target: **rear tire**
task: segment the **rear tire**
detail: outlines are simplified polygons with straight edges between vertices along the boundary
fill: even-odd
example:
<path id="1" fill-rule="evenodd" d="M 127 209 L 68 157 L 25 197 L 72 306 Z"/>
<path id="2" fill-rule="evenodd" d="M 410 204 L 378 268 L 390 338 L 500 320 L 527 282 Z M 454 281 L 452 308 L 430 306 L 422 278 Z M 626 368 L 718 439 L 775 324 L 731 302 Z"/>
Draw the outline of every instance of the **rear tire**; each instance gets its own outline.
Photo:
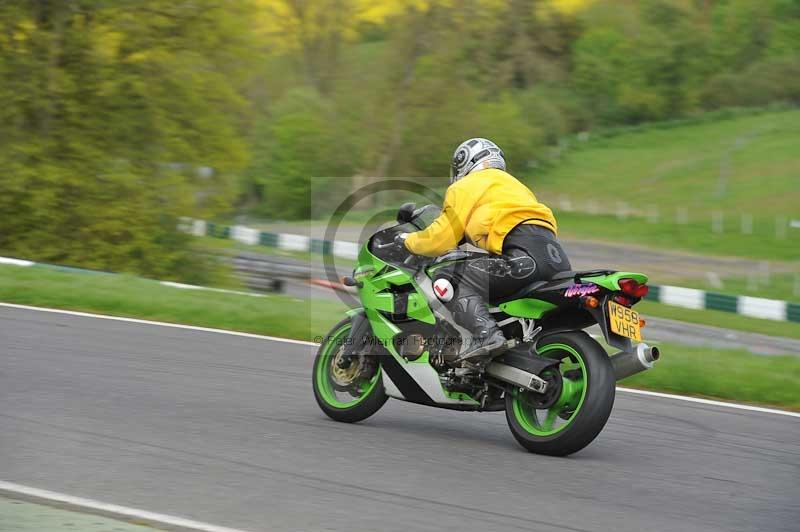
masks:
<path id="1" fill-rule="evenodd" d="M 325 414 L 336 421 L 351 423 L 363 420 L 374 414 L 381 408 L 388 398 L 382 384 L 382 370 L 375 355 L 365 355 L 375 357 L 374 363 L 378 366 L 373 375 L 357 385 L 352 393 L 348 392 L 349 396 L 342 394 L 342 387 L 336 384 L 332 373 L 338 351 L 344 348 L 352 324 L 349 317 L 338 323 L 325 338 L 318 349 L 313 368 L 313 385 L 314 395 L 318 405 Z"/>
<path id="2" fill-rule="evenodd" d="M 564 456 L 577 452 L 592 442 L 604 427 L 612 410 L 615 396 L 616 379 L 610 359 L 604 349 L 585 332 L 577 331 L 547 336 L 536 349 L 541 356 L 561 359 L 562 363 L 558 367 L 562 375 L 562 390 L 556 403 L 548 409 L 535 408 L 536 395 L 513 387 L 506 391 L 506 418 L 513 436 L 527 450 L 534 453 L 558 456 Z"/>

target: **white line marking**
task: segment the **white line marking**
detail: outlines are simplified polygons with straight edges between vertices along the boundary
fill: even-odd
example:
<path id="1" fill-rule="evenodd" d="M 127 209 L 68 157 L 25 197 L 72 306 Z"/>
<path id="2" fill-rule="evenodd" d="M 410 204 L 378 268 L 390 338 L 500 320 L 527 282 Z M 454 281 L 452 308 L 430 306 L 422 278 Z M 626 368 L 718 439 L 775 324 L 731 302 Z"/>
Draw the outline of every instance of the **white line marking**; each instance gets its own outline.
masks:
<path id="1" fill-rule="evenodd" d="M 23 495 L 34 500 L 54 502 L 66 505 L 79 510 L 91 510 L 124 520 L 134 519 L 138 522 L 142 521 L 155 526 L 162 525 L 173 526 L 203 532 L 246 532 L 243 530 L 219 526 L 174 516 L 146 511 L 102 502 L 94 500 L 26 486 L 0 480 L 0 492 Z"/>
<path id="2" fill-rule="evenodd" d="M 640 395 L 663 398 L 674 399 L 684 401 L 704 404 L 742 410 L 781 415 L 800 418 L 800 413 L 754 406 L 706 399 L 656 392 L 621 387 L 617 387 L 618 391 Z"/>
<path id="3" fill-rule="evenodd" d="M 197 290 L 239 295 L 251 297 L 263 298 L 268 297 L 266 294 L 261 294 L 234 290 L 224 289 L 187 284 L 168 281 L 158 281 L 161 285 L 180 289 Z"/>
<path id="4" fill-rule="evenodd" d="M 35 263 L 31 261 L 6 257 L 0 257 L 0 264 L 4 264 L 25 267 L 29 267 L 34 265 Z"/>
<path id="5" fill-rule="evenodd" d="M 4 307 L 35 311 L 126 322 L 190 330 L 250 338 L 315 347 L 319 347 L 318 343 L 285 338 L 226 330 L 179 324 L 105 315 L 57 309 L 38 307 L 0 302 L 0 307 Z M 713 400 L 620 387 L 616 387 L 618 391 L 647 396 L 671 399 L 742 410 L 795 417 L 800 417 L 800 413 Z"/>
<path id="6" fill-rule="evenodd" d="M 256 334 L 234 331 L 172 323 L 130 318 L 64 310 L 5 303 L 0 302 L 0 307 L 16 308 L 26 310 L 69 315 L 83 317 L 157 326 L 214 333 L 250 338 L 318 347 L 319 344 L 312 342 Z"/>

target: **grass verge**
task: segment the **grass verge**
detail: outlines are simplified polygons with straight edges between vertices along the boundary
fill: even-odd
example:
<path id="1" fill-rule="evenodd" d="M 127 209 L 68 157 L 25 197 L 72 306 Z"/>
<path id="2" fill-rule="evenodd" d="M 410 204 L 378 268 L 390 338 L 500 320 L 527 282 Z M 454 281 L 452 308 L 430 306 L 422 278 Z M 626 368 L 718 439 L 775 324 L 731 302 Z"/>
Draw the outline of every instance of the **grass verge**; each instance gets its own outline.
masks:
<path id="1" fill-rule="evenodd" d="M 648 301 L 643 301 L 636 305 L 636 309 L 645 317 L 652 316 L 724 328 L 769 335 L 800 339 L 800 323 L 785 321 L 778 321 L 748 317 L 728 312 L 713 310 L 695 310 L 655 303 Z"/>
<path id="2" fill-rule="evenodd" d="M 315 300 L 301 300 L 279 295 L 255 297 L 207 291 L 178 289 L 161 285 L 154 281 L 120 275 L 78 273 L 33 267 L 0 266 L 0 301 L 22 304 L 84 311 L 233 330 L 307 340 L 312 340 L 328 331 L 332 325 L 341 319 L 344 307 L 341 303 Z M 650 389 L 800 409 L 800 397 L 796 392 L 800 376 L 800 357 L 763 357 L 743 351 L 704 349 L 662 344 L 665 355 L 654 370 L 625 380 L 624 385 Z"/>
<path id="3" fill-rule="evenodd" d="M 676 344 L 658 343 L 663 355 L 653 369 L 620 381 L 622 386 L 704 397 L 717 398 L 749 403 L 774 405 L 800 411 L 800 395 L 797 391 L 800 383 L 800 358 L 795 356 L 758 356 L 743 350 L 727 350 L 691 347 Z"/>
<path id="4" fill-rule="evenodd" d="M 703 253 L 770 259 L 796 260 L 800 231 L 786 227 L 788 220 L 797 217 L 796 207 L 800 194 L 796 176 L 800 165 L 797 155 L 800 144 L 800 110 L 793 109 L 711 119 L 693 123 L 653 124 L 648 128 L 628 131 L 612 136 L 600 136 L 575 144 L 563 159 L 537 176 L 532 182 L 536 194 L 556 208 L 561 234 L 691 250 Z M 625 202 L 631 211 L 641 215 L 621 222 L 617 217 L 563 212 L 558 200 L 562 195 L 581 212 L 617 213 Z M 651 214 L 658 223 L 649 223 L 644 214 Z M 683 223 L 677 223 L 679 208 Z M 778 220 L 783 229 L 776 231 Z"/>
<path id="5" fill-rule="evenodd" d="M 775 233 L 774 222 L 757 222 L 752 233 L 743 235 L 736 232 L 730 232 L 722 234 L 713 233 L 707 220 L 689 222 L 685 224 L 651 223 L 643 216 L 631 216 L 622 220 L 611 214 L 592 214 L 561 211 L 556 204 L 551 206 L 555 208 L 559 226 L 559 237 L 576 238 L 614 243 L 627 243 L 669 250 L 684 250 L 699 254 L 732 257 L 743 257 L 760 260 L 777 260 L 792 261 L 797 259 L 797 250 L 800 245 L 800 229 L 788 229 L 784 238 L 776 238 Z"/>
<path id="6" fill-rule="evenodd" d="M 161 285 L 156 281 L 121 275 L 76 273 L 33 267 L 0 266 L 0 301 L 21 304 L 84 311 L 225 329 L 310 340 L 319 334 L 323 334 L 342 317 L 344 306 L 336 301 L 313 301 L 269 294 L 262 297 L 251 297 L 235 294 L 175 288 Z"/>

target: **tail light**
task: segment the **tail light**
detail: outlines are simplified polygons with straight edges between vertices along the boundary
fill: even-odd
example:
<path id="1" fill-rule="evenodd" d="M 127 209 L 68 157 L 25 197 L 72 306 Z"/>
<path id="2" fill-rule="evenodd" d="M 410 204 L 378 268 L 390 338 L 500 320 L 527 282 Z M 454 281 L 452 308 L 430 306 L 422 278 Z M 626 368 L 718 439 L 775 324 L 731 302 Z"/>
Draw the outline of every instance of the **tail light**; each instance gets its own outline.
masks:
<path id="1" fill-rule="evenodd" d="M 633 300 L 625 296 L 621 295 L 618 295 L 614 296 L 613 300 L 621 305 L 628 307 L 631 307 L 633 304 Z"/>
<path id="2" fill-rule="evenodd" d="M 624 278 L 618 281 L 618 285 L 623 293 L 629 296 L 639 298 L 643 298 L 649 293 L 649 287 L 645 284 L 639 284 L 636 280 L 629 278 Z"/>

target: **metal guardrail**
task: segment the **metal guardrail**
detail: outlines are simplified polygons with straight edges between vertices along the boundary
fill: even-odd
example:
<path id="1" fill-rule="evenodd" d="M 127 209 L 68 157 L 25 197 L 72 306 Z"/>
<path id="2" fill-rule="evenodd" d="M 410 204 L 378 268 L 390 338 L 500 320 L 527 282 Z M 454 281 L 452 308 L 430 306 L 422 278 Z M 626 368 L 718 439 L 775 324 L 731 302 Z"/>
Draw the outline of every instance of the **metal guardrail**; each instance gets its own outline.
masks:
<path id="1" fill-rule="evenodd" d="M 241 252 L 230 256 L 226 259 L 232 267 L 235 273 L 245 284 L 250 290 L 277 292 L 283 291 L 284 279 L 298 279 L 307 280 L 328 278 L 323 265 L 311 262 L 288 258 L 271 256 L 257 253 Z"/>
<path id="2" fill-rule="evenodd" d="M 289 261 L 252 253 L 243 253 L 229 258 L 228 261 L 231 265 L 235 274 L 244 282 L 247 287 L 252 290 L 272 292 L 282 292 L 284 285 L 283 278 L 311 279 L 311 266 L 298 261 Z"/>

